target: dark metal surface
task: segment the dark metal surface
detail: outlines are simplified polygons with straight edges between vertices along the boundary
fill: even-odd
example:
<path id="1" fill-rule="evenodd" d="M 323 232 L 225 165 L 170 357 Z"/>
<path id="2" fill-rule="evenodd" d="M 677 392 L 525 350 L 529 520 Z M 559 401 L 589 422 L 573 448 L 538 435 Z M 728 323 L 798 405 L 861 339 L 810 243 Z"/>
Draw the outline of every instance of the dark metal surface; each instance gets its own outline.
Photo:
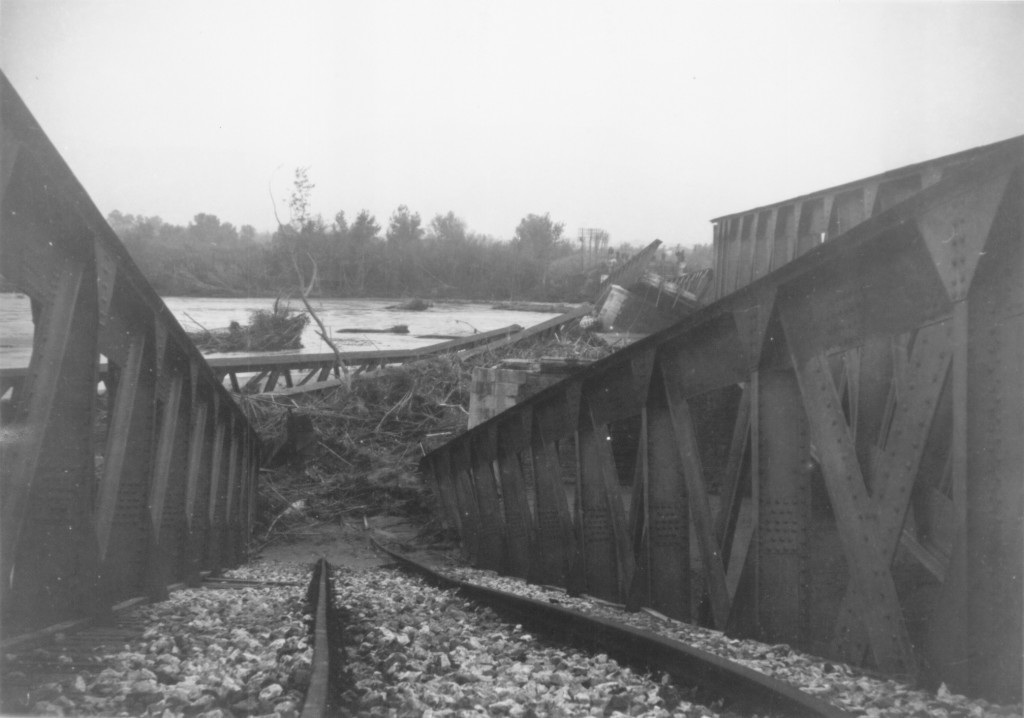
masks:
<path id="1" fill-rule="evenodd" d="M 8 376 L 3 384 L 16 388 L 0 434 L 3 459 L 0 553 L 3 629 L 8 634 L 78 616 L 103 613 L 119 600 L 142 593 L 159 599 L 174 581 L 197 581 L 200 569 L 238 564 L 244 557 L 260 451 L 254 430 L 142 274 L 5 77 L 0 74 L 0 123 L 4 150 L 0 160 L 4 180 L 0 200 L 0 267 L 4 280 L 30 296 L 35 330 L 31 365 L 18 376 Z M 97 394 L 101 378 L 106 392 Z"/>
<path id="2" fill-rule="evenodd" d="M 513 462 L 530 467 L 529 576 L 533 579 L 657 609 L 767 641 L 779 641 L 1004 702 L 1021 698 L 1022 564 L 1024 541 L 1024 392 L 1020 384 L 1024 371 L 1023 137 L 719 220 L 715 237 L 721 240 L 718 302 L 568 377 L 426 455 L 438 491 L 476 497 L 481 479 L 459 457 L 496 427 L 519 427 L 496 450 L 497 476 L 515 476 Z M 459 500 L 463 547 L 479 567 L 504 571 L 503 557 L 491 552 L 467 529 L 480 521 L 482 507 Z M 636 453 L 624 454 L 613 429 L 624 420 L 637 421 Z M 555 448 L 570 443 L 578 449 L 575 474 L 563 473 Z"/>
<path id="3" fill-rule="evenodd" d="M 316 564 L 307 593 L 307 598 L 314 622 L 312 627 L 313 645 L 313 654 L 310 683 L 306 695 L 301 714 L 302 718 L 319 718 L 330 715 L 329 706 L 332 684 L 338 679 L 332 665 L 332 656 L 337 646 L 332 646 L 329 619 L 332 609 L 331 602 L 333 598 L 330 588 L 330 576 L 331 568 L 327 561 L 321 558 Z"/>
<path id="4" fill-rule="evenodd" d="M 866 220 L 893 207 L 938 182 L 947 174 L 962 166 L 1020 151 L 1018 137 L 908 166 L 783 201 L 713 219 L 715 256 L 712 299 L 717 299 L 744 286 L 823 243 L 835 239 Z"/>

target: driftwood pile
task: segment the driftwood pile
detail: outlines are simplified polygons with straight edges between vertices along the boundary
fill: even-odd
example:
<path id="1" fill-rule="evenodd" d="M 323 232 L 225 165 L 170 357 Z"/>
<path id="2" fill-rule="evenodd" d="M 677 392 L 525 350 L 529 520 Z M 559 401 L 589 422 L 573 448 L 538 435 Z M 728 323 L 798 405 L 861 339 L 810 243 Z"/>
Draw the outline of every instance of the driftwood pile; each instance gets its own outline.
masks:
<path id="1" fill-rule="evenodd" d="M 209 329 L 202 327 L 199 331 L 187 333 L 189 337 L 202 352 L 255 352 L 298 349 L 302 347 L 301 336 L 311 319 L 305 312 L 296 312 L 277 299 L 272 310 L 255 310 L 251 312 L 249 324 L 243 326 L 233 321 L 227 329 Z"/>

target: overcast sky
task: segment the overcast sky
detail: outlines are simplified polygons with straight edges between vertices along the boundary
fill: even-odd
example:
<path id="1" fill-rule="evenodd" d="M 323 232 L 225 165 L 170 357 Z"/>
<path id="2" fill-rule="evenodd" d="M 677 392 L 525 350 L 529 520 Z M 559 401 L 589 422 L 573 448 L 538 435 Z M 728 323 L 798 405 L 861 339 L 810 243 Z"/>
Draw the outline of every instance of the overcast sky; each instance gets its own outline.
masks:
<path id="1" fill-rule="evenodd" d="M 605 228 L 615 244 L 660 238 L 670 245 L 710 242 L 709 219 L 926 159 L 1024 133 L 1024 3 L 730 3 L 522 0 L 513 2 L 457 1 L 188 2 L 0 0 L 0 65 L 104 214 L 114 209 L 185 224 L 199 211 L 266 230 L 275 226 L 270 186 L 282 206 L 296 166 L 308 166 L 314 184 L 313 207 L 329 221 L 342 208 L 350 220 L 365 207 L 384 225 L 397 206 L 404 203 L 424 219 L 452 210 L 478 232 L 508 239 L 523 215 L 548 212 L 574 237 L 582 226 Z"/>

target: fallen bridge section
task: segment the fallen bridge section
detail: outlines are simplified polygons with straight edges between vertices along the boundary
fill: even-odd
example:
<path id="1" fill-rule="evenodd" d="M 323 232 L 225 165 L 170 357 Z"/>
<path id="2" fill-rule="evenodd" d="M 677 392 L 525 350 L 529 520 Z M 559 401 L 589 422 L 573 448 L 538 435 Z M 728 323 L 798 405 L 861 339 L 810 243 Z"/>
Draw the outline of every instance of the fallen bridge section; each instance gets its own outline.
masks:
<path id="1" fill-rule="evenodd" d="M 678 324 L 619 351 L 487 421 L 424 457 L 421 468 L 474 565 L 661 613 L 769 642 L 781 642 L 993 700 L 1021 699 L 1024 441 L 1024 137 L 941 165 L 944 171 L 830 240 L 759 276 Z"/>

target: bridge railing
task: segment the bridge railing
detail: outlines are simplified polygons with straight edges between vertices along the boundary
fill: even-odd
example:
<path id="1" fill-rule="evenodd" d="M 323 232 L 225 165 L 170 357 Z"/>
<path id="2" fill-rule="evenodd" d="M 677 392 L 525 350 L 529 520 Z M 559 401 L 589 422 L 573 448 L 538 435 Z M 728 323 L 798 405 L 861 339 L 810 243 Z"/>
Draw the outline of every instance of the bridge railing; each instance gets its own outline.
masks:
<path id="1" fill-rule="evenodd" d="M 711 294 L 714 300 L 737 290 L 826 242 L 841 236 L 862 222 L 897 205 L 941 180 L 945 173 L 963 165 L 1013 152 L 1020 141 L 1012 139 L 937 158 L 769 205 L 714 219 L 714 279 Z"/>
<path id="2" fill-rule="evenodd" d="M 436 492 L 448 524 L 459 532 L 465 554 L 477 566 L 706 624 L 736 634 L 793 645 L 994 698 L 1019 700 L 1021 692 L 1022 531 L 1024 377 L 1024 138 L 945 172 L 934 184 L 670 327 L 588 367 L 425 455 L 420 469 Z"/>
<path id="3" fill-rule="evenodd" d="M 255 503 L 260 444 L 253 428 L 146 280 L 5 77 L 0 74 L 0 120 L 3 150 L 0 156 L 0 264 L 3 280 L 30 297 L 34 327 L 33 351 L 27 374 L 19 380 L 0 432 L 3 468 L 0 550 L 4 634 L 74 616 L 101 613 L 116 602 L 137 595 L 161 596 L 170 583 L 198 580 L 199 572 L 236 564 L 243 558 Z M 100 361 L 107 363 L 100 392 Z"/>

